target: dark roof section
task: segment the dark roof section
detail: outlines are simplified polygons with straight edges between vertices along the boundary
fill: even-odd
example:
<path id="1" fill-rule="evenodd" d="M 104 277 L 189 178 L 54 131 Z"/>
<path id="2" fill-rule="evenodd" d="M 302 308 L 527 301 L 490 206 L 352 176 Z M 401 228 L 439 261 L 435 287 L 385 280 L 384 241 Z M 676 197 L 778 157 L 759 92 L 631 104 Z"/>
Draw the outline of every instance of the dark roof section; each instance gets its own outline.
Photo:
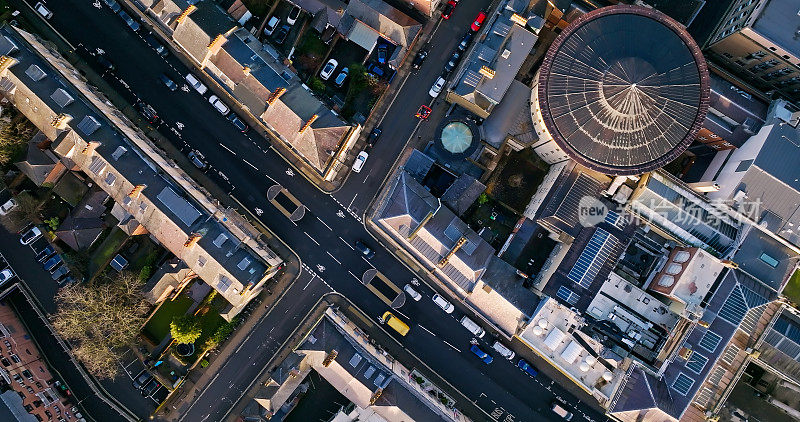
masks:
<path id="1" fill-rule="evenodd" d="M 598 9 L 576 19 L 559 35 L 546 54 L 539 76 L 539 100 L 545 125 L 556 142 L 571 158 L 588 167 L 609 174 L 620 175 L 639 174 L 661 167 L 674 159 L 686 149 L 703 123 L 709 103 L 709 79 L 707 67 L 699 48 L 680 24 L 656 10 L 635 6 L 620 5 Z"/>

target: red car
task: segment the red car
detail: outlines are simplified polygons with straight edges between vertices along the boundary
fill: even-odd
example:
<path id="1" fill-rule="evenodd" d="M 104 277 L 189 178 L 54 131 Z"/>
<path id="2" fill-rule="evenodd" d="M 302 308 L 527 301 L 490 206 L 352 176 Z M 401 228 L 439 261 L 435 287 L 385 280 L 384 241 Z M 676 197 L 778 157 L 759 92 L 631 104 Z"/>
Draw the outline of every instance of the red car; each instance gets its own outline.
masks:
<path id="1" fill-rule="evenodd" d="M 485 12 L 481 11 L 474 22 L 472 23 L 471 28 L 472 31 L 477 32 L 481 27 L 487 16 Z"/>
<path id="2" fill-rule="evenodd" d="M 453 0 L 449 0 L 446 4 L 441 15 L 443 19 L 449 19 L 453 12 L 456 6 L 457 2 L 457 1 Z"/>

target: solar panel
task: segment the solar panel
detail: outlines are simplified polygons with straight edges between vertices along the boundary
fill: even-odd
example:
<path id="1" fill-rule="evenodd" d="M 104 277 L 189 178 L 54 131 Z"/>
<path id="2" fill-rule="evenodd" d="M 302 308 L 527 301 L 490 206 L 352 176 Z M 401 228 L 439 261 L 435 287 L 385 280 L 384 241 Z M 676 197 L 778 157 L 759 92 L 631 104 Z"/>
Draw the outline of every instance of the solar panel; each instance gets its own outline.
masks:
<path id="1" fill-rule="evenodd" d="M 742 294 L 740 286 L 735 286 L 722 306 L 719 312 L 718 316 L 728 322 L 734 325 L 738 325 L 744 317 L 748 309 L 747 305 Z"/>
<path id="2" fill-rule="evenodd" d="M 564 286 L 560 286 L 557 292 L 556 296 L 562 300 L 570 305 L 575 305 L 580 297 L 579 295 Z"/>
<path id="3" fill-rule="evenodd" d="M 698 344 L 701 347 L 710 352 L 714 352 L 718 346 L 722 339 L 722 337 L 716 333 L 712 331 L 707 331 L 700 340 Z"/>
<path id="4" fill-rule="evenodd" d="M 614 244 L 615 238 L 606 231 L 598 228 L 595 232 L 587 245 L 582 252 L 576 263 L 569 272 L 568 279 L 585 288 L 589 288 L 591 283 L 597 275 L 603 265 L 609 257 Z"/>
<path id="5" fill-rule="evenodd" d="M 686 396 L 693 385 L 695 380 L 683 373 L 680 373 L 673 383 L 671 388 L 680 394 Z"/>
<path id="6" fill-rule="evenodd" d="M 689 370 L 697 374 L 700 374 L 708 361 L 707 357 L 696 352 L 694 352 L 690 356 L 685 365 Z"/>

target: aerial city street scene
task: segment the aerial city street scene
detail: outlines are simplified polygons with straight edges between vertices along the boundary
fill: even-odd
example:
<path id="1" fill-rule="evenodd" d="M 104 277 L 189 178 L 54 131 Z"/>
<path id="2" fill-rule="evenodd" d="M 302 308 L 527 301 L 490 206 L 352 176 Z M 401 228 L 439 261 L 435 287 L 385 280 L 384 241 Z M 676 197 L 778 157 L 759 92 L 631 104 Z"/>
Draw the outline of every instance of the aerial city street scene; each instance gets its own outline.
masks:
<path id="1" fill-rule="evenodd" d="M 0 422 L 354 422 L 471 421 L 800 422 L 800 0 L 0 0 Z"/>

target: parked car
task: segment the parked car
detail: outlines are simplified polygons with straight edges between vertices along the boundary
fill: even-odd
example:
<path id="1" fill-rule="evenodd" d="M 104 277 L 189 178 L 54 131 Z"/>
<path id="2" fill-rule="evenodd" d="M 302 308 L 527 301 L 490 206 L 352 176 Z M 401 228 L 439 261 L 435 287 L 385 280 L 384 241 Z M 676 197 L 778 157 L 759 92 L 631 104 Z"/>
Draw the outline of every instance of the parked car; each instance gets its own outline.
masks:
<path id="1" fill-rule="evenodd" d="M 130 28 L 136 32 L 138 32 L 140 28 L 140 24 L 124 11 L 120 10 L 119 15 L 125 22 Z"/>
<path id="2" fill-rule="evenodd" d="M 353 163 L 352 170 L 355 173 L 360 173 L 364 165 L 364 164 L 368 158 L 368 153 L 365 151 L 361 151 L 356 158 L 355 162 Z"/>
<path id="3" fill-rule="evenodd" d="M 454 306 L 440 295 L 437 292 L 432 298 L 433 302 L 448 314 L 452 313 L 454 309 Z"/>
<path id="4" fill-rule="evenodd" d="M 460 321 L 461 325 L 465 327 L 471 333 L 478 338 L 482 338 L 485 334 L 485 330 L 467 316 L 463 316 Z"/>
<path id="5" fill-rule="evenodd" d="M 457 48 L 458 48 L 459 51 L 465 51 L 470 43 L 471 43 L 473 36 L 474 32 L 468 32 L 462 39 Z"/>
<path id="6" fill-rule="evenodd" d="M 11 198 L 1 206 L 0 207 L 0 215 L 5 215 L 7 214 L 18 205 L 17 201 L 13 198 Z"/>
<path id="7" fill-rule="evenodd" d="M 158 117 L 156 112 L 154 108 L 148 104 L 141 102 L 136 102 L 135 107 L 143 117 L 145 117 L 148 122 L 152 124 L 158 122 Z"/>
<path id="8" fill-rule="evenodd" d="M 176 91 L 178 87 L 176 83 L 170 78 L 165 74 L 161 74 L 158 79 L 171 91 Z"/>
<path id="9" fill-rule="evenodd" d="M 523 359 L 521 359 L 517 362 L 517 366 L 528 374 L 533 377 L 537 377 L 538 373 L 537 369 Z"/>
<path id="10" fill-rule="evenodd" d="M 415 69 L 419 69 L 424 62 L 427 57 L 428 53 L 428 52 L 424 50 L 420 50 L 416 55 L 412 62 L 412 68 Z"/>
<path id="11" fill-rule="evenodd" d="M 511 361 L 515 356 L 515 352 L 511 350 L 496 339 L 492 346 L 492 348 L 496 351 L 502 356 Z"/>
<path id="12" fill-rule="evenodd" d="M 366 68 L 367 72 L 375 77 L 379 78 L 385 75 L 385 72 L 382 67 L 375 63 L 369 63 Z"/>
<path id="13" fill-rule="evenodd" d="M 50 271 L 60 264 L 63 263 L 63 258 L 59 255 L 54 255 L 43 264 L 43 268 L 47 271 Z"/>
<path id="14" fill-rule="evenodd" d="M 35 6 L 35 9 L 40 15 L 46 19 L 48 19 L 52 18 L 53 14 L 42 2 L 38 2 Z"/>
<path id="15" fill-rule="evenodd" d="M 446 81 L 445 78 L 444 78 L 440 76 L 436 81 L 429 91 L 429 95 L 434 98 L 437 98 L 438 96 L 441 92 L 443 88 Z"/>
<path id="16" fill-rule="evenodd" d="M 373 146 L 377 141 L 380 137 L 382 133 L 382 129 L 379 127 L 375 127 L 377 128 L 373 128 L 368 137 L 368 145 Z"/>
<path id="17" fill-rule="evenodd" d="M 188 155 L 188 157 L 194 166 L 202 170 L 206 170 L 208 166 L 203 155 L 199 151 L 193 150 Z"/>
<path id="18" fill-rule="evenodd" d="M 102 54 L 98 54 L 97 56 L 96 54 L 96 60 L 103 70 L 108 71 L 114 70 L 115 68 L 114 64 L 103 55 Z"/>
<path id="19" fill-rule="evenodd" d="M 36 226 L 31 226 L 28 230 L 21 234 L 20 243 L 24 245 L 28 245 L 29 244 L 40 237 L 41 237 L 42 233 L 40 229 Z"/>
<path id="20" fill-rule="evenodd" d="M 321 71 L 320 72 L 320 78 L 323 80 L 328 80 L 338 65 L 338 62 L 334 59 L 330 59 L 325 65 Z"/>
<path id="21" fill-rule="evenodd" d="M 403 289 L 414 301 L 420 301 L 422 297 L 422 295 L 413 288 L 410 284 L 406 284 Z"/>
<path id="22" fill-rule="evenodd" d="M 294 25 L 300 14 L 302 10 L 299 6 L 295 5 L 294 5 L 292 9 L 290 11 L 287 17 L 287 23 L 290 25 Z"/>
<path id="23" fill-rule="evenodd" d="M 280 23 L 280 19 L 274 16 L 269 19 L 269 20 L 265 26 L 265 27 L 263 31 L 266 36 L 270 36 L 273 33 Z"/>
<path id="24" fill-rule="evenodd" d="M 217 96 L 213 95 L 211 96 L 210 96 L 208 100 L 211 105 L 219 112 L 223 115 L 227 115 L 230 111 L 229 107 L 220 100 Z"/>
<path id="25" fill-rule="evenodd" d="M 341 87 L 348 76 L 349 70 L 346 66 L 341 71 L 337 76 L 335 80 L 335 84 L 337 87 Z"/>
<path id="26" fill-rule="evenodd" d="M 36 261 L 39 262 L 43 262 L 53 254 L 55 253 L 55 249 L 52 245 L 48 244 L 44 249 L 37 253 L 36 257 Z"/>
<path id="27" fill-rule="evenodd" d="M 287 25 L 284 25 L 275 33 L 274 38 L 276 44 L 281 45 L 285 42 L 291 29 L 291 25 L 285 24 Z"/>
<path id="28" fill-rule="evenodd" d="M 249 128 L 238 116 L 234 114 L 230 114 L 227 119 L 238 129 L 243 133 L 248 132 Z"/>
<path id="29" fill-rule="evenodd" d="M 551 410 L 556 414 L 563 418 L 565 420 L 570 421 L 573 417 L 573 413 L 572 413 L 568 411 L 559 404 L 554 402 L 551 406 Z"/>
<path id="30" fill-rule="evenodd" d="M 476 32 L 480 30 L 481 26 L 485 20 L 487 16 L 485 12 L 481 11 L 478 15 L 475 20 L 470 27 L 472 31 Z"/>
<path id="31" fill-rule="evenodd" d="M 185 79 L 192 88 L 200 94 L 202 95 L 206 93 L 208 89 L 195 75 L 190 73 L 185 76 Z"/>
<path id="32" fill-rule="evenodd" d="M 449 73 L 450 72 L 455 68 L 458 63 L 461 56 L 461 54 L 459 51 L 455 51 L 448 62 L 444 67 L 445 72 Z"/>
<path id="33" fill-rule="evenodd" d="M 6 283 L 10 280 L 16 276 L 11 268 L 7 268 L 1 271 L 0 272 L 0 286 L 4 285 Z"/>
<path id="34" fill-rule="evenodd" d="M 143 397 L 148 397 L 155 393 L 162 385 L 152 377 L 148 383 L 141 387 L 140 391 Z"/>
<path id="35" fill-rule="evenodd" d="M 119 4 L 116 0 L 104 0 L 104 3 L 113 11 L 111 12 L 117 13 L 121 10 L 121 6 Z"/>
<path id="36" fill-rule="evenodd" d="M 354 244 L 357 251 L 358 251 L 368 259 L 372 259 L 375 255 L 375 252 L 364 243 L 359 240 L 354 243 Z"/>
<path id="37" fill-rule="evenodd" d="M 153 377 L 146 370 L 142 370 L 133 380 L 132 384 L 136 389 L 140 389 L 150 381 Z"/>
<path id="38" fill-rule="evenodd" d="M 67 276 L 59 280 L 58 279 L 58 284 L 61 285 L 70 285 L 76 282 L 75 278 L 71 275 L 67 275 Z"/>
<path id="39" fill-rule="evenodd" d="M 168 55 L 168 51 L 166 47 L 158 41 L 152 33 L 149 33 L 143 37 L 149 46 L 150 45 L 160 56 L 164 57 Z"/>
<path id="40" fill-rule="evenodd" d="M 59 280 L 67 274 L 68 274 L 70 270 L 66 264 L 63 264 L 52 271 L 51 272 L 51 277 L 54 281 L 58 281 Z"/>
<path id="41" fill-rule="evenodd" d="M 457 2 L 453 0 L 449 0 L 445 5 L 441 16 L 445 20 L 450 18 L 456 6 Z"/>
<path id="42" fill-rule="evenodd" d="M 469 350 L 474 354 L 486 364 L 489 364 L 493 362 L 493 358 L 481 349 L 476 345 L 472 345 Z"/>
<path id="43" fill-rule="evenodd" d="M 388 56 L 388 46 L 387 44 L 383 42 L 379 42 L 377 48 L 377 60 L 379 64 L 385 64 L 387 60 Z"/>

